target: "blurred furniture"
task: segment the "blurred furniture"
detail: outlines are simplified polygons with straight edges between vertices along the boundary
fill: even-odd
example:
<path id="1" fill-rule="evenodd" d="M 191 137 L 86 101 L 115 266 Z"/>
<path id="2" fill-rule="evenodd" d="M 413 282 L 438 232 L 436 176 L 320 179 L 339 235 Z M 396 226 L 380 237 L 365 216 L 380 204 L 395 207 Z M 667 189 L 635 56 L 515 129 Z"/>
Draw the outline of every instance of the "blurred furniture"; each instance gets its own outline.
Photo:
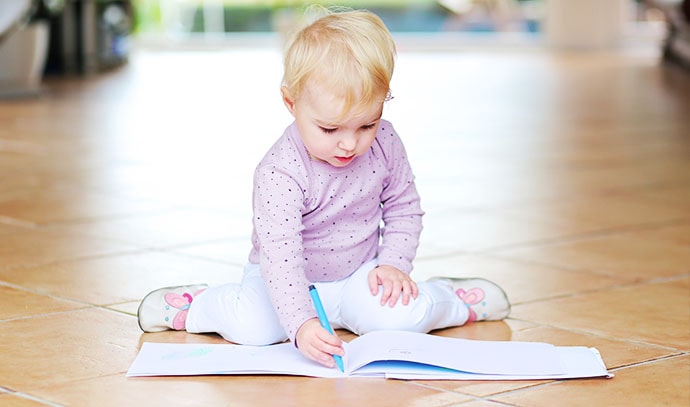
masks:
<path id="1" fill-rule="evenodd" d="M 664 43 L 663 50 L 663 55 L 666 60 L 676 62 L 685 67 L 690 69 L 690 0 L 684 0 L 675 6 L 667 8 L 666 17 L 667 15 L 668 34 Z"/>
<path id="2" fill-rule="evenodd" d="M 65 0 L 64 10 L 61 14 L 51 21 L 51 42 L 47 64 L 47 72 L 61 74 L 92 74 L 127 63 L 129 55 L 129 36 L 131 32 L 133 19 L 133 9 L 131 1 L 119 0 Z"/>
<path id="3" fill-rule="evenodd" d="M 545 0 L 544 31 L 546 42 L 550 47 L 558 49 L 571 49 L 590 50 L 611 49 L 621 45 L 629 6 L 629 0 Z"/>
<path id="4" fill-rule="evenodd" d="M 666 36 L 662 45 L 662 55 L 664 60 L 676 63 L 686 68 L 690 69 L 690 0 L 641 0 L 645 7 L 661 11 L 666 21 Z"/>
<path id="5" fill-rule="evenodd" d="M 43 20 L 32 20 L 39 8 L 39 2 L 30 0 L 0 0 L 0 98 L 31 96 L 39 93 L 48 44 L 48 24 Z"/>

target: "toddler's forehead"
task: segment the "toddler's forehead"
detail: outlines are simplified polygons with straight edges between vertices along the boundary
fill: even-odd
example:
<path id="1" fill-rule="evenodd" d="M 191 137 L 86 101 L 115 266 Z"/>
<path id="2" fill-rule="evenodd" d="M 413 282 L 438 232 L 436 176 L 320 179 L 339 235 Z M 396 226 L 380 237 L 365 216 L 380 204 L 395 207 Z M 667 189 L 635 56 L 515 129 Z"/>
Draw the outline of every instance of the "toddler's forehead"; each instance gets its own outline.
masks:
<path id="1" fill-rule="evenodd" d="M 326 73 L 315 73 L 305 78 L 304 82 L 302 87 L 303 91 L 317 92 L 328 96 L 329 97 L 340 99 L 346 97 L 346 95 L 361 95 L 363 86 L 362 81 L 352 78 L 345 79 L 343 78 L 337 78 Z"/>

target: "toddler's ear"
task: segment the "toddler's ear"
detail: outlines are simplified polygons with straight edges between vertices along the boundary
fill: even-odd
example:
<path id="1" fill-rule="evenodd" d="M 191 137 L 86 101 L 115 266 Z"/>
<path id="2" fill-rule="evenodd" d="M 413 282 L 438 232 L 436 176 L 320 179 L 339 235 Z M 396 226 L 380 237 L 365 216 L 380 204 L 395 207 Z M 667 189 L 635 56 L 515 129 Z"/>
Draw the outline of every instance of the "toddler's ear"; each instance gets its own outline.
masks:
<path id="1" fill-rule="evenodd" d="M 281 89 L 282 98 L 285 105 L 292 115 L 294 116 L 294 100 L 291 96 L 289 91 L 286 86 L 282 86 Z"/>

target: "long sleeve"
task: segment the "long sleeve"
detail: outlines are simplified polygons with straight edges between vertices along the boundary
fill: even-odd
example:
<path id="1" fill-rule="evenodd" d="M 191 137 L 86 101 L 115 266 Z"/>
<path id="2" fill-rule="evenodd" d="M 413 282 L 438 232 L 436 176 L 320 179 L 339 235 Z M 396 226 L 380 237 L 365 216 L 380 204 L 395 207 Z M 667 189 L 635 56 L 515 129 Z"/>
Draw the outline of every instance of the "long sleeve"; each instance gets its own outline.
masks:
<path id="1" fill-rule="evenodd" d="M 390 152 L 386 158 L 389 175 L 381 195 L 383 227 L 381 235 L 382 239 L 379 247 L 378 256 L 379 263 L 393 266 L 409 274 L 412 270 L 412 262 L 415 257 L 422 228 L 422 217 L 424 213 L 421 208 L 419 195 L 416 189 L 413 175 L 404 146 L 390 124 L 383 124 L 381 134 L 377 137 L 381 143 L 390 142 L 390 146 L 381 150 Z"/>
<path id="2" fill-rule="evenodd" d="M 254 226 L 253 243 L 259 250 L 258 262 L 274 308 L 287 334 L 293 341 L 298 328 L 305 321 L 316 316 L 308 291 L 309 282 L 305 273 L 304 246 L 302 236 L 303 227 L 304 199 L 303 186 L 297 181 L 303 178 L 299 166 L 282 166 L 281 161 L 275 162 L 269 160 L 257 167 L 255 171 L 253 201 L 254 213 L 253 220 Z M 283 147 L 288 150 L 298 148 L 287 142 Z M 297 154 L 294 150 L 290 155 Z"/>

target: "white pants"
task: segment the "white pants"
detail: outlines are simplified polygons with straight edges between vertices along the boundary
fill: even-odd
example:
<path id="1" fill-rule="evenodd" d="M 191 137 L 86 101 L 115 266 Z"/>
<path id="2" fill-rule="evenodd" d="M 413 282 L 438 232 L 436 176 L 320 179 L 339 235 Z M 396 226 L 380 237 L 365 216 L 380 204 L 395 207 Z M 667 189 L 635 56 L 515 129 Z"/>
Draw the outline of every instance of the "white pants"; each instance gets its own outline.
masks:
<path id="1" fill-rule="evenodd" d="M 394 307 L 380 304 L 381 288 L 376 296 L 371 295 L 368 285 L 368 272 L 377 266 L 376 259 L 363 265 L 349 277 L 339 281 L 315 283 L 327 314 L 333 328 L 343 328 L 360 335 L 371 331 L 386 329 L 404 330 L 425 333 L 435 329 L 462 325 L 469 319 L 466 305 L 460 301 L 450 286 L 441 282 L 418 282 L 419 294 L 417 299 L 410 299 L 409 305 L 402 305 L 400 298 Z M 187 331 L 191 333 L 217 333 L 230 342 L 248 345 L 266 345 L 286 341 L 287 337 L 271 304 L 266 286 L 261 276 L 259 265 L 247 264 L 241 283 L 235 283 L 209 288 L 194 299 L 189 308 L 186 324 Z"/>

